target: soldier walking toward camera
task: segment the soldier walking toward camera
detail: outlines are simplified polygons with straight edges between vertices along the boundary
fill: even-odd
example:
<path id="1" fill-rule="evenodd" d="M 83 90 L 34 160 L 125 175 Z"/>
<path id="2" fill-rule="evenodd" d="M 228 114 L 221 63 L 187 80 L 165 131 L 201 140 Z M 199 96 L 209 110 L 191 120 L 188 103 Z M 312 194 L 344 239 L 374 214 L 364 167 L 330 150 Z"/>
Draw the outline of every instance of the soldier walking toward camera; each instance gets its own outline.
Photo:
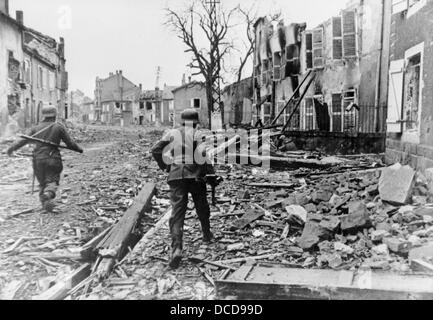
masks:
<path id="1" fill-rule="evenodd" d="M 56 122 L 57 110 L 54 106 L 45 106 L 41 111 L 43 119 L 40 124 L 30 129 L 29 136 L 48 143 L 38 142 L 32 142 L 26 139 L 22 139 L 13 144 L 7 151 L 9 157 L 17 150 L 29 143 L 35 143 L 36 146 L 33 152 L 33 171 L 40 185 L 40 189 L 39 196 L 43 209 L 51 213 L 54 209 L 53 199 L 55 199 L 57 191 L 60 181 L 60 177 L 63 170 L 63 165 L 61 155 L 59 149 L 53 145 L 59 145 L 62 140 L 69 149 L 83 153 L 83 149 L 74 142 L 69 135 L 65 127 L 61 124 Z"/>
<path id="2" fill-rule="evenodd" d="M 172 254 L 169 266 L 173 269 L 177 269 L 182 259 L 183 241 L 183 230 L 188 201 L 188 195 L 191 194 L 194 202 L 197 214 L 201 224 L 203 235 L 203 241 L 208 244 L 213 238 L 210 225 L 210 208 L 207 198 L 206 175 L 214 174 L 214 170 L 212 166 L 207 163 L 205 153 L 198 129 L 199 116 L 196 110 L 186 110 L 181 115 L 182 123 L 182 127 L 171 130 L 153 147 L 152 152 L 154 158 L 162 170 L 169 172 L 168 181 L 170 188 L 170 196 L 172 207 L 172 214 L 169 222 L 172 241 Z M 167 151 L 171 155 L 170 160 L 163 158 Z M 197 158 L 198 154 L 202 157 L 203 163 L 198 163 Z M 203 149 L 203 152 L 197 152 Z"/>

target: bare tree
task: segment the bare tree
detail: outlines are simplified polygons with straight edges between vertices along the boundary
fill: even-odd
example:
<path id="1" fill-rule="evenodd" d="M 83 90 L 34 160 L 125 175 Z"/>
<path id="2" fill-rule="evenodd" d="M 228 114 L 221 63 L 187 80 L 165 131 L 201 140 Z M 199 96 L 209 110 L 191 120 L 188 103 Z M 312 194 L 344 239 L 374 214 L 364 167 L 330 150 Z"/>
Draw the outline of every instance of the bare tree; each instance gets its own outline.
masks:
<path id="1" fill-rule="evenodd" d="M 209 127 L 211 127 L 212 112 L 214 111 L 214 88 L 216 83 L 221 80 L 220 75 L 225 58 L 233 47 L 233 43 L 228 40 L 228 32 L 233 26 L 231 22 L 233 14 L 237 11 L 237 7 L 230 10 L 220 9 L 216 15 L 212 8 L 203 0 L 194 0 L 186 10 L 182 12 L 177 12 L 169 8 L 166 9 L 167 16 L 166 25 L 172 28 L 177 35 L 184 43 L 187 47 L 186 53 L 192 54 L 192 62 L 188 65 L 193 71 L 192 76 L 199 75 L 203 76 L 205 84 L 208 108 Z M 201 44 L 199 39 L 205 38 L 208 48 Z M 222 109 L 222 117 L 224 120 L 224 114 Z"/>

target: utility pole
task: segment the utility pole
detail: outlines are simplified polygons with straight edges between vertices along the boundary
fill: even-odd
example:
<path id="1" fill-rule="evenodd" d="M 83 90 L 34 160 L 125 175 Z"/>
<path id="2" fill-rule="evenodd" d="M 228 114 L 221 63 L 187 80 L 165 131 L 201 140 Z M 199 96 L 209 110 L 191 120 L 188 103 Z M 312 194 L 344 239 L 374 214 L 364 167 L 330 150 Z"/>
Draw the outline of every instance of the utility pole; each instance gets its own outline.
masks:
<path id="1" fill-rule="evenodd" d="M 219 72 L 221 65 L 219 47 L 215 48 L 213 44 L 217 42 L 218 26 L 218 18 L 217 18 L 220 1 L 218 0 L 206 0 L 206 3 L 209 7 L 209 11 L 212 33 L 213 40 L 211 44 L 210 58 L 211 62 L 212 71 L 212 97 L 211 124 L 211 129 L 214 131 L 222 129 L 222 125 L 223 123 L 222 119 L 223 111 L 221 108 L 222 103 L 221 98 L 220 72 Z"/>

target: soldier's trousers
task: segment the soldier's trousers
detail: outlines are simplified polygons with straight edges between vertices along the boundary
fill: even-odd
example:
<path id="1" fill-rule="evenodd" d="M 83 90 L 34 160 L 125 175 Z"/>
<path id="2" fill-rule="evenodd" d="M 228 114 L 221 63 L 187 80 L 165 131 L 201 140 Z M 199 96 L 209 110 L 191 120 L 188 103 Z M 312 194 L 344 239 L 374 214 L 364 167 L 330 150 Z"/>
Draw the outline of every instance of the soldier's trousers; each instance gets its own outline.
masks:
<path id="1" fill-rule="evenodd" d="M 206 183 L 197 181 L 193 179 L 183 180 L 169 182 L 170 190 L 170 196 L 172 207 L 172 214 L 169 221 L 170 231 L 172 239 L 172 249 L 183 249 L 183 233 L 184 223 L 188 202 L 188 194 L 191 194 L 194 202 L 196 211 L 204 234 L 210 232 L 210 209 L 207 197 L 207 192 Z"/>
<path id="2" fill-rule="evenodd" d="M 54 198 L 55 198 L 60 181 L 61 174 L 63 170 L 62 159 L 50 158 L 48 159 L 39 160 L 35 159 L 33 161 L 33 168 L 35 176 L 39 183 L 40 187 L 39 197 L 42 203 L 44 198 L 42 197 L 45 192 L 51 192 Z"/>

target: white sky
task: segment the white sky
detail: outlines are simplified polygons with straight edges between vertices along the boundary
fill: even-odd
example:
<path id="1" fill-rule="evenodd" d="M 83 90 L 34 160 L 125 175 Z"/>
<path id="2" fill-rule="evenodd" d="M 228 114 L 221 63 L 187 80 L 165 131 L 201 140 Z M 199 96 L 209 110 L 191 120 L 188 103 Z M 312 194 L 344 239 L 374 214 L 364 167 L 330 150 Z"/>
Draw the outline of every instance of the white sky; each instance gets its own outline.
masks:
<path id="1" fill-rule="evenodd" d="M 164 25 L 165 15 L 163 9 L 169 5 L 177 7 L 188 0 L 41 0 L 10 0 L 10 13 L 14 18 L 16 10 L 24 10 L 24 24 L 57 39 L 61 36 L 65 37 L 66 49 L 67 69 L 69 73 L 69 90 L 80 89 L 92 98 L 96 76 L 107 77 L 109 72 L 123 70 L 124 75 L 136 84 L 142 83 L 144 89 L 153 89 L 155 85 L 157 65 L 162 67 L 160 87 L 165 83 L 172 85 L 180 85 L 182 74 L 187 71 L 186 65 L 191 61 L 184 52 L 185 48 L 181 41 Z M 258 7 L 260 16 L 280 10 L 286 22 L 306 22 L 309 27 L 313 27 L 333 16 L 346 6 L 347 0 L 221 0 L 224 6 L 231 8 L 240 3 L 246 9 L 254 4 Z M 68 12 L 72 13 L 68 20 Z"/>

